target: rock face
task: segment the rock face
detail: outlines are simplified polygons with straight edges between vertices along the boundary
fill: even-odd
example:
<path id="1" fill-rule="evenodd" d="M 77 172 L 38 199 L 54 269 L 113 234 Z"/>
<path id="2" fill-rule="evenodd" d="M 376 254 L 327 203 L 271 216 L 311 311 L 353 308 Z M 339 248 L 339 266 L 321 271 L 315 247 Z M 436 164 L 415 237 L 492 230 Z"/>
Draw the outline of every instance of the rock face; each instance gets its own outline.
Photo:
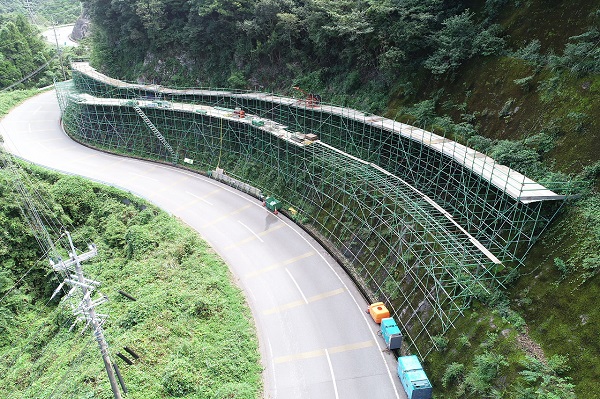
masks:
<path id="1" fill-rule="evenodd" d="M 90 26 L 91 22 L 87 10 L 84 9 L 82 14 L 77 20 L 73 28 L 71 36 L 72 40 L 78 41 L 88 36 L 90 32 Z"/>

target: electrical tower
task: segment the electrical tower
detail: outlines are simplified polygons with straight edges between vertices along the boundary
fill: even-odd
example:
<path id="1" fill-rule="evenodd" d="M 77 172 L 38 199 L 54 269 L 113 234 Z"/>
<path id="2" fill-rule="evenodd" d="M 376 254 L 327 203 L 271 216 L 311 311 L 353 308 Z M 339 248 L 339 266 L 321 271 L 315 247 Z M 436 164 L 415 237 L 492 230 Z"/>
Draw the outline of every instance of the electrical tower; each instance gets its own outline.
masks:
<path id="1" fill-rule="evenodd" d="M 24 6 L 28 13 L 32 24 L 37 26 L 38 25 L 36 20 L 34 10 L 33 12 L 33 7 L 30 0 L 24 0 L 23 2 Z"/>
<path id="2" fill-rule="evenodd" d="M 73 296 L 77 291 L 81 290 L 83 297 L 78 306 L 73 308 L 73 313 L 77 318 L 71 327 L 72 330 L 78 321 L 84 321 L 87 323 L 81 333 L 91 326 L 94 335 L 97 340 L 115 399 L 121 399 L 121 395 L 117 383 L 109 355 L 108 348 L 103 332 L 102 326 L 108 315 L 99 314 L 95 312 L 95 307 L 107 301 L 109 299 L 104 295 L 95 300 L 92 300 L 92 292 L 101 283 L 85 278 L 81 264 L 80 263 L 93 257 L 97 254 L 97 249 L 95 245 L 91 244 L 88 252 L 77 255 L 70 233 L 66 232 L 69 242 L 70 249 L 69 256 L 69 260 L 65 261 L 59 258 L 57 263 L 51 260 L 50 263 L 54 270 L 61 273 L 66 276 L 64 280 L 57 288 L 51 297 L 55 297 L 65 285 L 71 286 L 66 298 Z"/>

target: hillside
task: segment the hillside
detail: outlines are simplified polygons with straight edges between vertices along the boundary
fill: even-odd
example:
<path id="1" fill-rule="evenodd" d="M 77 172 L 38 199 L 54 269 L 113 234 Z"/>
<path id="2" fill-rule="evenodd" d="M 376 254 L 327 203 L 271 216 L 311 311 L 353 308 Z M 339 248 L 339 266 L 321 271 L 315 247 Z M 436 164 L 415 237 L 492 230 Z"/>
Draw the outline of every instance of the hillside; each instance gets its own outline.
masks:
<path id="1" fill-rule="evenodd" d="M 578 398 L 595 398 L 600 372 L 596 359 L 599 350 L 595 330 L 600 318 L 595 302 L 599 281 L 600 213 L 598 197 L 600 166 L 598 124 L 600 77 L 600 3 L 529 0 L 441 1 L 306 1 L 198 1 L 162 0 L 138 4 L 86 1 L 95 26 L 92 62 L 109 75 L 128 79 L 182 86 L 221 86 L 270 90 L 290 94 L 292 84 L 320 94 L 324 100 L 348 105 L 428 128 L 469 145 L 545 184 L 575 178 L 580 199 L 570 201 L 543 237 L 536 244 L 504 297 L 488 304 L 476 303 L 448 336 L 439 338 L 441 351 L 427 358 L 427 365 L 436 386 L 437 397 L 572 398 L 571 381 Z"/>
<path id="2" fill-rule="evenodd" d="M 102 282 L 102 292 L 110 300 L 97 309 L 110 316 L 103 326 L 113 361 L 119 365 L 131 398 L 187 397 L 192 398 L 258 398 L 262 391 L 261 369 L 255 327 L 243 294 L 232 278 L 227 266 L 193 230 L 149 203 L 123 191 L 21 162 L 7 162 L 7 154 L 0 150 L 0 226 L 3 232 L 0 241 L 0 398 L 113 398 L 95 341 L 90 332 L 80 334 L 83 324 L 78 324 L 72 332 L 68 329 L 75 321 L 71 307 L 77 300 L 62 301 L 65 291 L 52 300 L 51 295 L 60 282 L 59 275 L 52 273 L 39 235 L 34 235 L 31 221 L 23 217 L 24 197 L 14 188 L 19 184 L 25 189 L 58 248 L 65 235 L 57 229 L 68 229 L 79 252 L 92 242 L 98 247 L 98 255 L 84 264 L 85 275 Z M 38 94 L 39 90 L 0 92 L 0 119 L 23 100 Z M 115 357 L 124 345 L 132 348 L 140 358 L 128 365 Z M 224 358 L 223 354 L 236 346 L 236 353 Z M 124 292 L 136 299 L 131 301 L 119 291 Z M 246 344 L 239 348 L 240 339 Z M 175 284 L 178 290 L 168 289 Z"/>
<path id="3" fill-rule="evenodd" d="M 76 248 L 86 248 L 91 241 L 97 245 L 99 255 L 85 263 L 85 275 L 103 283 L 98 297 L 106 294 L 111 301 L 98 307 L 98 312 L 110 314 L 103 327 L 111 350 L 112 360 L 119 365 L 129 391 L 128 398 L 186 397 L 191 398 L 259 398 L 262 386 L 258 347 L 252 317 L 240 289 L 233 282 L 227 267 L 199 237 L 197 233 L 148 203 L 122 191 L 91 183 L 81 178 L 62 175 L 23 163 L 18 179 L 27 187 L 35 187 L 37 194 L 33 200 L 58 246 L 57 229 L 62 226 L 70 229 Z M 16 172 L 5 167 L 0 170 L 0 224 L 4 233 L 0 241 L 0 342 L 0 397 L 15 398 L 113 398 L 94 338 L 90 332 L 79 334 L 84 324 L 78 324 L 72 332 L 69 328 L 75 321 L 70 305 L 78 303 L 75 299 L 59 301 L 64 293 L 51 301 L 50 296 L 60 282 L 59 276 L 51 273 L 46 254 L 42 254 L 28 223 L 20 217 L 19 204 L 21 200 L 12 188 Z M 125 346 L 132 348 L 139 357 L 129 366 L 115 355 Z M 136 300 L 132 301 L 118 292 L 123 290 Z"/>
<path id="4" fill-rule="evenodd" d="M 75 1 L 69 0 L 67 2 L 49 1 L 34 4 L 39 13 L 45 12 L 49 13 L 32 17 L 36 24 L 31 23 L 31 16 L 27 16 L 21 4 L 12 2 L 10 6 L 0 3 L 0 90 L 7 91 L 49 86 L 56 80 L 64 79 L 63 71 L 67 69 L 71 57 L 81 57 L 86 51 L 85 46 L 70 48 L 66 47 L 59 50 L 44 39 L 41 33 L 42 26 L 37 24 L 47 23 L 43 16 L 44 15 L 52 19 L 55 14 L 63 17 L 70 22 L 74 22 L 79 11 L 75 14 L 68 7 Z M 61 61 L 65 69 L 61 68 Z"/>
<path id="5" fill-rule="evenodd" d="M 81 13 L 81 3 L 77 0 L 15 0 L 0 3 L 0 15 L 12 13 L 25 15 L 34 20 L 37 25 L 42 26 L 49 26 L 53 24 L 60 25 L 73 23 Z"/>

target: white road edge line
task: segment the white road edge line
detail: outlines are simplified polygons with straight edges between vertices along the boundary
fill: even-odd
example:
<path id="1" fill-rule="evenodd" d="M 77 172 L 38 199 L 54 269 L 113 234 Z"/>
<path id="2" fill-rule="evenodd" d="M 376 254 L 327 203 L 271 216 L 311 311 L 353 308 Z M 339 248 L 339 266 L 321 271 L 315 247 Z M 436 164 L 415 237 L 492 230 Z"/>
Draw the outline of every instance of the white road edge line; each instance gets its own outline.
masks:
<path id="1" fill-rule="evenodd" d="M 242 222 L 243 221 L 238 220 L 239 223 L 244 227 L 258 239 L 259 241 L 264 243 L 264 241 L 258 235 Z"/>
<path id="2" fill-rule="evenodd" d="M 332 377 L 332 381 L 334 389 L 335 397 L 337 399 L 339 399 L 339 397 L 336 380 L 329 353 L 327 349 L 325 349 L 325 352 L 330 371 Z"/>
<path id="3" fill-rule="evenodd" d="M 394 388 L 396 399 L 400 399 L 397 389 L 397 385 L 384 356 L 382 345 L 371 328 L 365 313 L 358 303 L 356 299 L 352 294 L 348 287 L 330 263 L 311 242 L 282 218 L 279 218 L 281 222 L 290 228 L 313 249 L 314 249 L 337 277 L 348 293 L 357 307 L 371 334 L 374 341 L 380 350 L 380 354 L 385 366 L 391 383 Z M 180 170 L 179 168 L 172 167 L 165 165 L 155 165 L 155 167 L 165 169 L 177 170 L 181 173 L 221 188 L 247 201 L 255 204 L 255 206 L 262 208 L 262 205 L 251 200 L 247 194 L 242 194 L 238 191 L 222 183 L 217 182 L 210 178 L 199 174 Z M 121 188 L 117 185 L 107 183 L 100 180 L 94 180 L 111 186 Z M 123 159 L 123 157 L 115 154 L 106 154 L 115 158 L 119 158 Z M 148 199 L 150 199 L 142 194 L 138 196 Z M 123 188 L 126 191 L 134 193 L 130 190 Z"/>
<path id="4" fill-rule="evenodd" d="M 289 276 L 297 288 L 301 295 L 306 305 L 307 304 L 308 304 L 307 298 L 305 296 L 303 292 L 300 288 L 300 287 L 292 275 L 286 267 L 285 269 L 286 271 Z"/>
<path id="5" fill-rule="evenodd" d="M 270 387 L 273 391 L 275 399 L 277 396 L 277 385 L 275 369 L 274 356 L 271 343 L 269 338 L 267 336 L 267 341 L 269 353 L 270 353 L 271 361 L 270 361 L 273 372 L 272 374 L 273 382 L 273 387 Z"/>
<path id="6" fill-rule="evenodd" d="M 397 389 L 396 381 L 393 377 L 387 362 L 384 356 L 383 348 L 382 348 L 380 340 L 376 337 L 373 331 L 367 318 L 365 313 L 358 303 L 356 299 L 352 294 L 348 287 L 333 267 L 322 254 L 308 239 L 301 234 L 295 229 L 290 226 L 283 218 L 279 219 L 290 228 L 311 247 L 315 250 L 323 260 L 329 267 L 331 271 L 335 274 L 350 296 L 356 305 L 371 334 L 374 341 L 380 350 L 380 355 L 382 359 L 391 383 L 394 388 L 394 391 L 396 399 L 400 399 Z"/>
<path id="7" fill-rule="evenodd" d="M 338 279 L 349 294 L 358 309 L 370 332 L 374 341 L 380 350 L 380 355 L 386 368 L 388 376 L 394 388 L 395 398 L 400 399 L 397 388 L 396 380 L 393 377 L 384 355 L 383 350 L 388 348 L 383 348 L 381 342 L 376 336 L 372 329 L 364 311 L 360 306 L 350 290 L 331 264 L 315 246 L 297 230 L 282 218 L 280 217 L 280 221 L 290 228 L 316 252 L 329 267 L 332 272 L 336 275 Z M 219 183 L 207 177 L 189 172 L 183 171 L 183 173 L 207 182 L 218 187 L 222 187 L 227 191 L 254 204 L 258 207 L 262 207 L 261 205 L 253 201 L 246 195 L 241 194 L 240 192 L 222 183 Z M 175 168 L 164 165 L 157 165 L 157 167 L 166 169 Z"/>
<path id="8" fill-rule="evenodd" d="M 186 194 L 190 194 L 189 195 L 194 197 L 208 204 L 209 205 L 213 206 L 213 203 L 212 203 L 201 197 L 187 191 L 186 190 Z"/>

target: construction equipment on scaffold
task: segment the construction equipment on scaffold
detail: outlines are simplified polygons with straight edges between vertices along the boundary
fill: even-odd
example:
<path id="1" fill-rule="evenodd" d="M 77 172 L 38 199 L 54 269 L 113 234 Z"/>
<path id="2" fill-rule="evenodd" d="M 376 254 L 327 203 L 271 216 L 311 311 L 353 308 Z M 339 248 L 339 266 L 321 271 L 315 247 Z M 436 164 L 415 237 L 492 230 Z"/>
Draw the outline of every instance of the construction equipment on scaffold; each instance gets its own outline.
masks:
<path id="1" fill-rule="evenodd" d="M 321 101 L 321 97 L 319 94 L 309 93 L 297 86 L 295 86 L 292 88 L 299 91 L 304 95 L 305 99 L 301 101 L 304 101 L 307 107 L 318 107 Z"/>

